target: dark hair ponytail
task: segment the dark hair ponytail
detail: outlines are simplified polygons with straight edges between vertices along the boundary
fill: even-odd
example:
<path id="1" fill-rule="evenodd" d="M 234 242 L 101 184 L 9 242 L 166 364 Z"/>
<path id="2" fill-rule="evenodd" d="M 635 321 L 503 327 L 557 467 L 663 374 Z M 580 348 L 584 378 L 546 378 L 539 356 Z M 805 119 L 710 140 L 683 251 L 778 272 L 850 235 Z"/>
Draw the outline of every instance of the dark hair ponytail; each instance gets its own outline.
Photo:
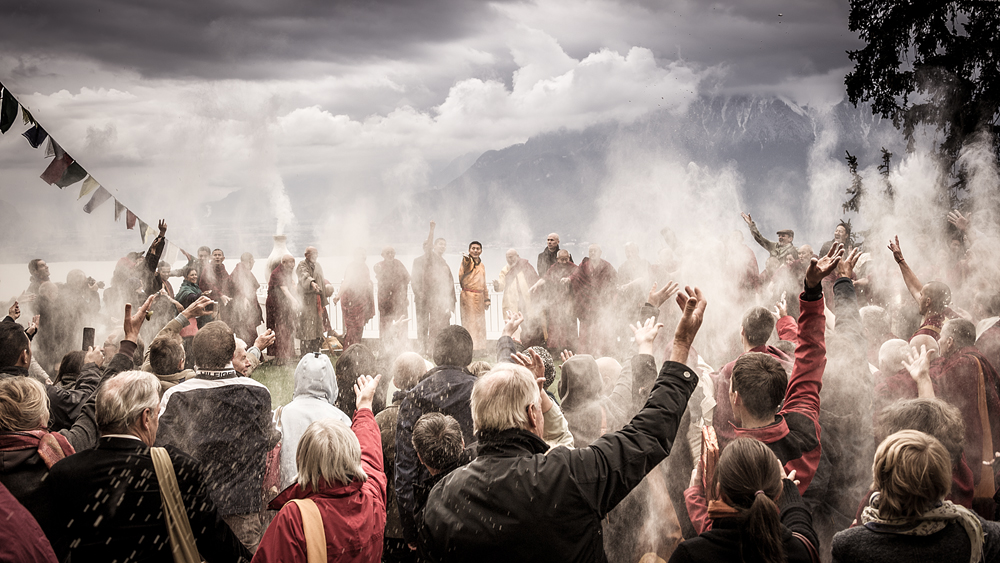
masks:
<path id="1" fill-rule="evenodd" d="M 782 486 L 779 462 L 765 444 L 753 438 L 738 438 L 729 444 L 721 453 L 716 472 L 716 481 L 731 507 L 738 511 L 743 523 L 739 526 L 741 558 L 745 561 L 758 558 L 745 556 L 755 552 L 764 563 L 786 563 L 778 507 L 775 501 L 780 497 Z"/>

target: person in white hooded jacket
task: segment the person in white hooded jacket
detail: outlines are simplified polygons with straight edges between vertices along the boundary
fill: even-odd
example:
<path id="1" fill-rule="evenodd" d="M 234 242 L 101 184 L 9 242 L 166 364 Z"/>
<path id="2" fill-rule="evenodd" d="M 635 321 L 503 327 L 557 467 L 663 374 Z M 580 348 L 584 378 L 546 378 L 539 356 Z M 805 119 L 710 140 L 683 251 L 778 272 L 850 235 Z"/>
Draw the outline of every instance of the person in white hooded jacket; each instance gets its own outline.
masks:
<path id="1" fill-rule="evenodd" d="M 295 481 L 297 476 L 296 455 L 297 445 L 306 428 L 314 421 L 329 418 L 333 418 L 342 422 L 349 427 L 352 419 L 334 405 L 338 396 L 339 391 L 333 365 L 328 357 L 321 353 L 307 353 L 299 362 L 295 370 L 295 383 L 292 401 L 279 410 L 278 416 L 282 434 L 282 445 L 280 455 L 281 481 L 281 490 L 285 489 Z"/>

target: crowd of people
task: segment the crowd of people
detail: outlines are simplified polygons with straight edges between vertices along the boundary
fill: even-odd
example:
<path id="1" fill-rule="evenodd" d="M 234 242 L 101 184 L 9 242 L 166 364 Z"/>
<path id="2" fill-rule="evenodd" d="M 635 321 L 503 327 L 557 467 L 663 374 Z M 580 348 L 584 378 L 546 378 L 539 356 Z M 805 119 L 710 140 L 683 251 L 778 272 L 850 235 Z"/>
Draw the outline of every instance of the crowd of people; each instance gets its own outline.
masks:
<path id="1" fill-rule="evenodd" d="M 630 242 L 617 269 L 594 243 L 578 265 L 553 232 L 533 265 L 511 248 L 497 278 L 488 282 L 480 241 L 471 242 L 454 277 L 432 221 L 422 252 L 409 269 L 386 247 L 372 279 L 362 250 L 352 258 L 338 292 L 325 276 L 315 246 L 268 264 L 267 297 L 262 308 L 250 253 L 229 273 L 222 250 L 203 247 L 178 270 L 162 260 L 167 224 L 146 251 L 122 257 L 107 288 L 77 269 L 55 284 L 43 259 L 29 261 L 31 285 L 12 302 L 0 334 L 0 561 L 609 561 L 620 562 L 755 561 L 1000 561 L 1000 494 L 997 490 L 1000 436 L 1000 282 L 976 272 L 997 241 L 956 210 L 942 228 L 947 240 L 857 241 L 848 223 L 840 223 L 818 253 L 785 228 L 771 242 L 744 213 L 751 236 L 769 256 L 762 269 L 738 230 L 722 238 L 719 296 L 692 286 L 674 232 L 662 230 L 664 245 L 652 263 Z M 274 409 L 270 388 L 255 377 L 264 365 L 289 372 L 293 400 Z M 485 320 L 491 287 L 501 294 L 505 323 L 498 341 L 488 341 Z M 408 339 L 408 293 L 415 299 L 417 340 Z M 722 330 L 705 319 L 712 307 L 726 307 Z M 379 339 L 364 339 L 364 325 L 378 314 Z M 331 327 L 330 307 L 341 305 L 344 332 Z M 911 247 L 934 261 L 909 263 Z M 894 260 L 898 277 L 872 265 Z M 101 343 L 92 328 L 114 323 Z M 457 304 L 461 325 L 449 324 Z"/>

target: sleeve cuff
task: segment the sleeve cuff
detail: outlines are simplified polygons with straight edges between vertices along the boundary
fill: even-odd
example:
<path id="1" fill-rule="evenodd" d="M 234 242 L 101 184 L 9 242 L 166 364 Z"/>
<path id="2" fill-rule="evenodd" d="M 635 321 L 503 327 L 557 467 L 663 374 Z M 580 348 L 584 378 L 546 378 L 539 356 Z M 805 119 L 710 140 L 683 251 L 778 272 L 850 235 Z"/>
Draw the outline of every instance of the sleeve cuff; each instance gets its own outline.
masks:
<path id="1" fill-rule="evenodd" d="M 182 327 L 187 325 L 189 322 L 188 318 L 181 313 L 179 313 L 174 319 L 182 325 Z"/>
<path id="2" fill-rule="evenodd" d="M 129 340 L 123 340 L 120 344 L 118 352 L 119 354 L 123 354 L 129 357 L 132 357 L 137 347 L 136 343 Z"/>
<path id="3" fill-rule="evenodd" d="M 262 358 L 262 354 L 260 350 L 255 346 L 251 346 L 248 350 L 247 348 L 247 353 L 250 353 L 254 355 L 258 360 L 259 362 Z"/>
<path id="4" fill-rule="evenodd" d="M 823 296 L 823 291 L 822 282 L 815 287 L 811 288 L 804 286 L 804 290 L 801 295 L 801 299 L 805 301 L 816 301 L 820 300 Z"/>

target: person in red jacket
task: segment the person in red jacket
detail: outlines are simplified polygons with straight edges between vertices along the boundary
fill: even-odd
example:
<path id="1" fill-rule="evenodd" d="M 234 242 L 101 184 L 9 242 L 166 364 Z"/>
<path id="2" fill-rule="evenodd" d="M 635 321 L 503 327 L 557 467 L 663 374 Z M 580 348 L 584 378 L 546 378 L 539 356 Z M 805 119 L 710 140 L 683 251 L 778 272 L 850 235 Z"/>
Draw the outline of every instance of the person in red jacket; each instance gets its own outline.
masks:
<path id="1" fill-rule="evenodd" d="M 380 376 L 372 377 L 361 375 L 355 387 L 357 409 L 349 432 L 341 422 L 330 419 L 316 421 L 307 428 L 298 445 L 297 457 L 298 481 L 275 498 L 268 508 L 280 511 L 266 531 L 253 558 L 253 562 L 307 562 L 307 545 L 302 514 L 295 500 L 306 500 L 314 502 L 320 514 L 325 535 L 324 551 L 328 562 L 377 562 L 381 559 L 386 518 L 386 477 L 384 472 L 380 431 L 371 408 L 374 395 Z"/>

